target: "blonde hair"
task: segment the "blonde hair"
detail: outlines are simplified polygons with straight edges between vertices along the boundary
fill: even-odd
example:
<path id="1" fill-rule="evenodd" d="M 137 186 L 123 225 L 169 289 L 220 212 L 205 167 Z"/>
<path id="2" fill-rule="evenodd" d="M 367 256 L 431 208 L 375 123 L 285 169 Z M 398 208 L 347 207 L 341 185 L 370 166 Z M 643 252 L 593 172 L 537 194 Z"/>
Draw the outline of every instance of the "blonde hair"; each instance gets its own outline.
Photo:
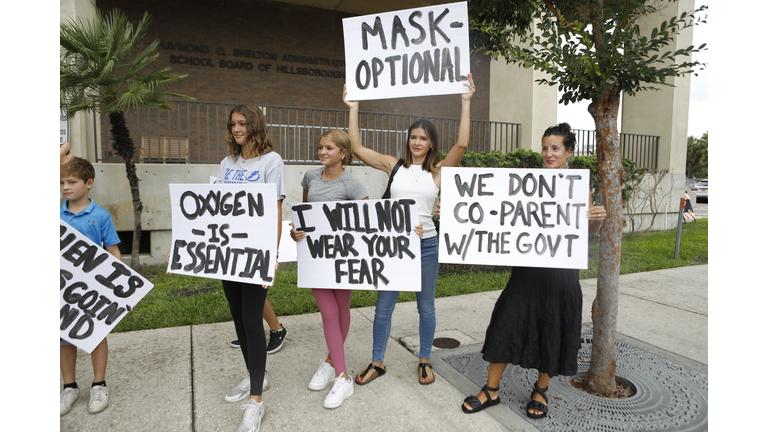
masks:
<path id="1" fill-rule="evenodd" d="M 246 146 L 254 151 L 256 156 L 260 156 L 268 153 L 274 151 L 266 125 L 266 120 L 261 109 L 251 104 L 240 104 L 233 108 L 230 113 L 227 128 L 227 136 L 228 156 L 236 159 L 240 155 L 242 150 L 240 145 L 236 142 L 232 133 L 232 114 L 237 113 L 243 115 L 246 119 L 246 126 L 248 134 Z"/>
<path id="2" fill-rule="evenodd" d="M 341 159 L 342 166 L 347 166 L 351 164 L 353 156 L 351 141 L 347 133 L 338 129 L 333 129 L 325 132 L 321 137 L 326 139 L 339 147 L 341 151 L 346 153 L 344 158 Z"/>

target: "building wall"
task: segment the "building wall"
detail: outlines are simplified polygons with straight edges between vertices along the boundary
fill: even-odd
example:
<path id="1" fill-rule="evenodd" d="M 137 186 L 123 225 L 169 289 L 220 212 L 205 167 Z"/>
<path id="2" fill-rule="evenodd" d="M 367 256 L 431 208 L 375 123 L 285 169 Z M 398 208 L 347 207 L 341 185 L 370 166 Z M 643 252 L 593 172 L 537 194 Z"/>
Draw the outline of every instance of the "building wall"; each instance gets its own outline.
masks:
<path id="1" fill-rule="evenodd" d="M 246 0 L 226 0 L 214 2 L 203 0 L 97 0 L 97 6 L 103 10 L 119 8 L 133 20 L 139 20 L 146 9 L 153 18 L 145 42 L 160 39 L 162 44 L 156 64 L 160 67 L 170 66 L 173 72 L 188 75 L 184 84 L 176 86 L 172 90 L 204 101 L 306 107 L 313 108 L 348 109 L 342 100 L 344 80 L 344 48 L 342 19 L 352 15 L 331 11 L 266 1 Z M 368 111 L 455 118 L 460 117 L 460 101 L 457 95 L 438 96 L 361 102 L 361 111 Z M 490 90 L 488 85 L 490 73 L 489 59 L 485 56 L 473 56 L 470 66 L 479 88 L 473 98 L 471 118 L 487 121 Z M 311 70 L 331 77 L 305 75 Z"/>

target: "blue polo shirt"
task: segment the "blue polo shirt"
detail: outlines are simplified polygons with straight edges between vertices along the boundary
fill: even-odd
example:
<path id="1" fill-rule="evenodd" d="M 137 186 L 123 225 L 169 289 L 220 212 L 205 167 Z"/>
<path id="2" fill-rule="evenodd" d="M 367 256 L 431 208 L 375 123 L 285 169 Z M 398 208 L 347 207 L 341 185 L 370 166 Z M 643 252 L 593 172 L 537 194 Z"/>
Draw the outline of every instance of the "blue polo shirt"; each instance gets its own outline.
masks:
<path id="1" fill-rule="evenodd" d="M 68 200 L 65 200 L 60 209 L 60 219 L 66 222 L 81 233 L 97 244 L 105 248 L 120 243 L 120 240 L 114 227 L 110 213 L 96 204 L 89 198 L 90 202 L 89 206 L 78 214 L 74 214 L 67 209 Z"/>

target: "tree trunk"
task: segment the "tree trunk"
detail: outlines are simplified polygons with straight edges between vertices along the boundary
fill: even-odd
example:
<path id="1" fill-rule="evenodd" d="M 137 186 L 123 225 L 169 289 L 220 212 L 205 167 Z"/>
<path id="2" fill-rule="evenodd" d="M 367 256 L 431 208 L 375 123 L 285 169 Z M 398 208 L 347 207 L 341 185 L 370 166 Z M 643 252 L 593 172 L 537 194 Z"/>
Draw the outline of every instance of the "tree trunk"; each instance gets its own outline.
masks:
<path id="1" fill-rule="evenodd" d="M 141 217 L 143 206 L 140 199 L 139 186 L 139 180 L 137 176 L 135 163 L 133 162 L 135 147 L 126 124 L 123 112 L 114 112 L 109 114 L 114 149 L 125 162 L 127 176 L 131 192 L 134 215 L 133 237 L 131 253 L 130 267 L 137 271 L 140 269 L 140 261 L 139 254 L 141 235 Z"/>
<path id="2" fill-rule="evenodd" d="M 623 176 L 617 120 L 621 92 L 615 86 L 610 92 L 599 99 L 594 100 L 589 106 L 589 111 L 596 123 L 597 141 L 598 177 L 600 184 L 600 197 L 607 214 L 600 232 L 600 251 L 596 300 L 592 309 L 593 330 L 592 351 L 590 366 L 585 378 L 585 383 L 592 389 L 602 395 L 608 397 L 614 394 L 616 385 L 615 378 L 616 369 L 615 350 L 616 327 L 618 311 L 619 280 L 622 230 L 623 226 L 621 186 Z"/>

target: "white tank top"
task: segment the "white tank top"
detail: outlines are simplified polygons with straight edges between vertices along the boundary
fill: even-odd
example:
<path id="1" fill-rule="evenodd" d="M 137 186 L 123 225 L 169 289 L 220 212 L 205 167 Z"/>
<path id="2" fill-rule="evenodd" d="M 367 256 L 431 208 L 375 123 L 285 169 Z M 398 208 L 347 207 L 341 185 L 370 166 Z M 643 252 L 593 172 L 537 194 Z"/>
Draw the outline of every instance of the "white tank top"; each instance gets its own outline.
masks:
<path id="1" fill-rule="evenodd" d="M 418 211 L 418 219 L 424 230 L 422 239 L 425 239 L 436 236 L 437 234 L 432 218 L 432 212 L 439 192 L 439 188 L 435 183 L 432 175 L 430 172 L 422 170 L 422 165 L 412 165 L 408 168 L 401 166 L 395 175 L 392 182 L 390 191 L 393 199 L 410 198 L 416 200 L 416 207 Z"/>

